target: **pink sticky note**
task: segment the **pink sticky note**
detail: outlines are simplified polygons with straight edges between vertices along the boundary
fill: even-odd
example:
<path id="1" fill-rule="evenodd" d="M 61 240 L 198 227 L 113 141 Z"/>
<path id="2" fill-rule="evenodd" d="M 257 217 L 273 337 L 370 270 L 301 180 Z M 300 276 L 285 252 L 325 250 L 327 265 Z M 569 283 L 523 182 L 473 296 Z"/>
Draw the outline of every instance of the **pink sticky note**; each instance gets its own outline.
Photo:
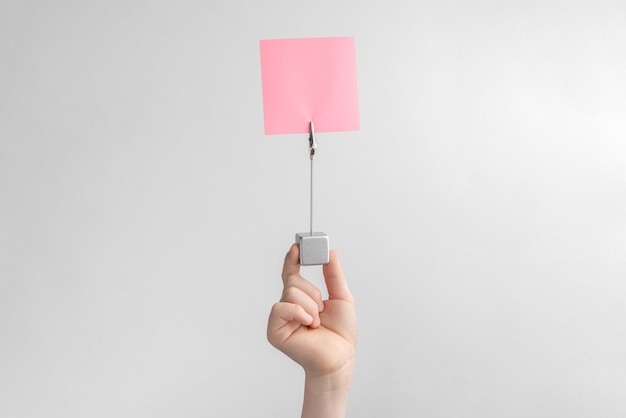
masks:
<path id="1" fill-rule="evenodd" d="M 336 37 L 330 38 L 277 39 L 260 41 L 265 134 L 309 133 L 309 121 L 313 121 L 316 132 L 360 130 L 357 87 L 355 42 L 353 37 Z"/>

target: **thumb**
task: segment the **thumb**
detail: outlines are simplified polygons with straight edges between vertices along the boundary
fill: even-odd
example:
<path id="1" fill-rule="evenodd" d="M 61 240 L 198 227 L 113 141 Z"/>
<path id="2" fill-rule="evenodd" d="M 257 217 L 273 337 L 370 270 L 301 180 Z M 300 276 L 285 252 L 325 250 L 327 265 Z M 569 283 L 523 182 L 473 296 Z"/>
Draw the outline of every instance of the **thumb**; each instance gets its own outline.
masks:
<path id="1" fill-rule="evenodd" d="M 323 266 L 323 272 L 330 300 L 344 300 L 353 303 L 353 298 L 346 282 L 344 274 L 340 264 L 338 254 L 336 250 L 330 250 L 330 259 L 329 263 Z"/>

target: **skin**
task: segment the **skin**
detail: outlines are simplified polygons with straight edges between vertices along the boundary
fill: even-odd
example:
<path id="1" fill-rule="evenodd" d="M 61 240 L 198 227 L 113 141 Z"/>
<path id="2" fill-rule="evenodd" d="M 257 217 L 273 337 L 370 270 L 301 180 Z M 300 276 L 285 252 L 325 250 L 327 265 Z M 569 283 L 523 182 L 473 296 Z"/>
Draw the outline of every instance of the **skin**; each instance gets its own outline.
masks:
<path id="1" fill-rule="evenodd" d="M 270 343 L 303 367 L 305 374 L 305 390 L 302 414 L 302 418 L 336 418 L 345 416 L 348 394 L 352 378 L 357 337 L 357 323 L 353 297 L 347 285 L 336 250 L 331 250 L 329 264 L 323 266 L 323 272 L 329 296 L 328 300 L 323 300 L 320 290 L 302 276 L 300 272 L 298 244 L 294 244 L 286 255 L 282 275 L 284 288 L 281 299 L 273 306 L 269 317 L 267 335 Z"/>

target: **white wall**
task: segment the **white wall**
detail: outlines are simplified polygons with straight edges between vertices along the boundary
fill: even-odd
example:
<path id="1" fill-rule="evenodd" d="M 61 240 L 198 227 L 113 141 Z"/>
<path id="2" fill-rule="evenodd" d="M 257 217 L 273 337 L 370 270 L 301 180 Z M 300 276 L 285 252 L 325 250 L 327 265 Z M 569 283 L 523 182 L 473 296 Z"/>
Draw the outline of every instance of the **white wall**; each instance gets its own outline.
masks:
<path id="1" fill-rule="evenodd" d="M 362 130 L 357 132 L 318 135 L 316 228 L 327 232 L 340 254 L 359 308 L 360 338 L 349 415 L 355 417 L 622 417 L 626 415 L 626 8 L 624 1 L 435 1 L 429 2 L 257 1 L 5 1 L 0 2 L 0 417 L 295 417 L 300 412 L 302 372 L 265 341 L 265 323 L 271 304 L 279 297 L 281 260 L 296 232 L 308 228 L 306 136 L 264 136 L 258 46 L 259 39 L 319 36 L 352 36 L 356 38 Z M 319 269 L 307 268 L 306 274 L 319 284 Z"/>

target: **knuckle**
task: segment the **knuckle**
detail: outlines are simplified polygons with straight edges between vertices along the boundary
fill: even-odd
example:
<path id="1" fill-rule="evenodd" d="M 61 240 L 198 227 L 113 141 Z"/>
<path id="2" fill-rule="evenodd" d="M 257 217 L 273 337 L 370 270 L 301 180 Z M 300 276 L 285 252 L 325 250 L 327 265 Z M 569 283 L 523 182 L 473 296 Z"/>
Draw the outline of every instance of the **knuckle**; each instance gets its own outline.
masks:
<path id="1" fill-rule="evenodd" d="M 296 304 L 292 304 L 291 307 L 291 308 L 293 312 L 294 316 L 296 315 L 302 311 L 304 311 L 304 310 L 301 306 Z"/>
<path id="2" fill-rule="evenodd" d="M 298 292 L 298 289 L 294 287 L 290 286 L 291 287 L 286 287 L 283 289 L 283 293 L 282 300 L 285 301 L 294 301 Z"/>
<path id="3" fill-rule="evenodd" d="M 293 286 L 295 281 L 297 281 L 298 275 L 290 274 L 288 275 L 284 275 L 283 279 L 284 281 L 285 286 Z"/>
<path id="4" fill-rule="evenodd" d="M 277 302 L 273 304 L 270 312 L 270 316 L 275 316 L 277 315 L 279 310 L 281 310 L 282 304 L 281 302 Z"/>

